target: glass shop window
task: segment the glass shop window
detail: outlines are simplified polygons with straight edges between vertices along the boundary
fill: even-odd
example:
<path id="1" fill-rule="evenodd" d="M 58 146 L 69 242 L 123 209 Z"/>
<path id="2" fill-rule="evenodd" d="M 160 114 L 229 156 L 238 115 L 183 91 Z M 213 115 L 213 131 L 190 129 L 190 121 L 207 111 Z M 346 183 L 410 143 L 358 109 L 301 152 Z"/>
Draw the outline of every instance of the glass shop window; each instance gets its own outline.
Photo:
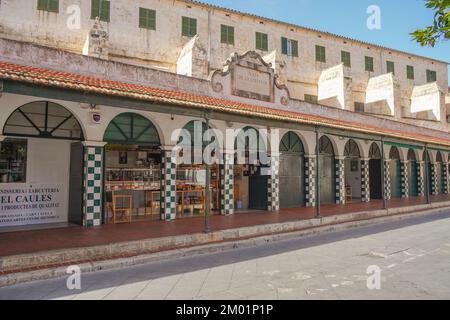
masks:
<path id="1" fill-rule="evenodd" d="M 27 140 L 14 140 L 6 139 L 0 143 L 0 183 L 22 183 L 26 182 L 26 172 L 27 150 Z"/>

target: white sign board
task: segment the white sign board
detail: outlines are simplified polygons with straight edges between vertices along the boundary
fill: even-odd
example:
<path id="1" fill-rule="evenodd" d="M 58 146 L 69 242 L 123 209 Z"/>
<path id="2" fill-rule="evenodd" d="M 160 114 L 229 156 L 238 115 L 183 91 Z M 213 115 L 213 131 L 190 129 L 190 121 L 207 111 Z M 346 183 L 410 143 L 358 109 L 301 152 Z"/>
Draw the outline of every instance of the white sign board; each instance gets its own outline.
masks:
<path id="1" fill-rule="evenodd" d="M 388 73 L 380 76 L 371 78 L 369 81 L 366 91 L 366 98 L 365 103 L 368 104 L 377 102 L 382 101 L 386 101 L 389 108 L 390 115 L 394 116 L 395 112 L 395 88 L 394 77 L 392 73 Z"/>
<path id="2" fill-rule="evenodd" d="M 34 185 L 30 187 L 16 184 L 12 185 L 4 184 L 0 184 L 0 227 L 26 225 L 54 223 L 63 222 L 67 222 L 67 214 L 63 201 L 64 198 L 62 185 Z"/>
<path id="3" fill-rule="evenodd" d="M 345 103 L 344 80 L 344 64 L 339 65 L 323 71 L 319 79 L 318 88 L 318 101 L 336 97 L 342 109 L 345 109 Z"/>
<path id="4" fill-rule="evenodd" d="M 440 121 L 441 119 L 441 110 L 440 91 L 437 83 L 431 83 L 425 85 L 419 86 L 415 86 L 412 93 L 411 100 L 412 100 L 411 107 L 411 113 L 414 113 L 426 111 L 431 111 L 437 120 Z"/>

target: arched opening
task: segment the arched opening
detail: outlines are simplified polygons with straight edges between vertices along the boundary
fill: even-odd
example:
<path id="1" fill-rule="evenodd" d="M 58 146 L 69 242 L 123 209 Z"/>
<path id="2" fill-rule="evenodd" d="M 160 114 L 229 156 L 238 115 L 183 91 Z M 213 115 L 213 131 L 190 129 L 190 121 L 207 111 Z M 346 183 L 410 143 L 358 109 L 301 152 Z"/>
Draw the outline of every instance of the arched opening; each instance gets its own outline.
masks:
<path id="1" fill-rule="evenodd" d="M 437 184 L 436 189 L 438 194 L 444 194 L 444 177 L 443 162 L 443 158 L 441 152 L 438 151 L 437 153 L 436 160 L 436 168 Z"/>
<path id="2" fill-rule="evenodd" d="M 160 216 L 161 150 L 161 144 L 158 132 L 154 124 L 149 120 L 141 115 L 134 113 L 122 113 L 111 120 L 104 134 L 103 141 L 107 142 L 105 156 L 105 175 L 106 223 L 117 223 L 135 221 L 146 219 L 159 220 Z"/>
<path id="3" fill-rule="evenodd" d="M 0 227 L 62 223 L 71 223 L 82 224 L 83 147 L 81 143 L 84 138 L 82 127 L 71 111 L 61 105 L 48 101 L 36 101 L 24 105 L 15 110 L 7 120 L 3 129 L 3 134 L 7 138 L 0 142 L 0 193 L 7 196 L 11 199 L 16 199 L 20 196 L 30 199 L 48 198 L 44 207 L 39 200 L 28 202 L 26 208 L 11 206 L 11 209 L 2 210 L 3 217 L 0 222 Z"/>
<path id="4" fill-rule="evenodd" d="M 244 210 L 267 210 L 268 200 L 268 173 L 266 145 L 259 131 L 252 127 L 246 127 L 238 131 L 235 141 L 235 176 L 234 195 L 237 211 Z"/>
<path id="5" fill-rule="evenodd" d="M 382 199 L 382 184 L 381 161 L 382 157 L 380 149 L 377 143 L 373 142 L 371 146 L 369 152 L 369 174 L 370 194 L 370 198 L 375 200 L 376 199 Z"/>
<path id="6" fill-rule="evenodd" d="M 335 152 L 331 140 L 326 136 L 322 136 L 319 141 L 319 168 L 320 194 L 321 204 L 336 204 L 336 192 L 335 169 Z"/>
<path id="7" fill-rule="evenodd" d="M 353 202 L 355 199 L 359 201 L 361 200 L 361 155 L 360 150 L 357 144 L 354 140 L 351 139 L 346 143 L 344 152 L 345 160 L 345 178 L 346 194 L 347 202 Z"/>
<path id="8" fill-rule="evenodd" d="M 290 208 L 301 207 L 305 205 L 304 178 L 304 147 L 298 135 L 291 131 L 284 135 L 280 143 L 280 166 L 279 173 L 280 179 L 279 183 L 280 189 L 280 208 Z"/>
<path id="9" fill-rule="evenodd" d="M 407 167 L 408 177 L 409 193 L 409 197 L 416 197 L 419 195 L 418 186 L 418 166 L 417 162 L 416 155 L 413 149 L 409 149 L 408 154 L 407 163 L 408 169 Z"/>
<path id="10" fill-rule="evenodd" d="M 214 144 L 217 140 L 212 129 L 211 132 L 210 141 L 207 141 L 206 134 L 210 129 L 204 121 L 198 120 L 194 120 L 187 123 L 183 128 L 178 143 L 183 149 L 180 155 L 184 159 L 182 163 L 177 165 L 177 218 L 183 218 L 201 216 L 205 214 L 206 210 L 206 175 L 206 168 L 204 160 L 204 155 L 205 149 L 209 144 Z M 219 167 L 216 163 L 210 166 L 210 198 L 212 214 L 218 214 L 220 207 L 220 190 L 219 192 L 220 184 Z M 215 152 L 211 157 L 216 156 Z"/>
<path id="11" fill-rule="evenodd" d="M 389 156 L 390 162 L 390 180 L 391 198 L 401 198 L 402 196 L 401 187 L 402 189 L 401 182 L 401 171 L 400 154 L 398 148 L 392 145 Z"/>

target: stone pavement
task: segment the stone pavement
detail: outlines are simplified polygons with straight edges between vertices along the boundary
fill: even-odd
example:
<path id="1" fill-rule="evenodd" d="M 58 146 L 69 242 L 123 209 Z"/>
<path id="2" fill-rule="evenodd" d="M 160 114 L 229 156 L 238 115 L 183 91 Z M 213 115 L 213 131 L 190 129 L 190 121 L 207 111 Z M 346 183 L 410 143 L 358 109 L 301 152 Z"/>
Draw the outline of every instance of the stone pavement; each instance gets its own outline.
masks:
<path id="1" fill-rule="evenodd" d="M 66 279 L 56 279 L 24 284 L 0 289 L 0 299 L 450 299 L 450 211 L 442 214 L 368 226 L 350 230 L 319 235 L 301 239 L 287 240 L 251 248 L 246 248 L 211 254 L 206 254 L 177 260 L 137 266 L 119 270 L 105 271 L 82 275 L 82 291 L 69 291 L 66 286 Z M 367 290 L 367 268 L 373 265 L 379 266 L 381 270 L 381 290 Z"/>

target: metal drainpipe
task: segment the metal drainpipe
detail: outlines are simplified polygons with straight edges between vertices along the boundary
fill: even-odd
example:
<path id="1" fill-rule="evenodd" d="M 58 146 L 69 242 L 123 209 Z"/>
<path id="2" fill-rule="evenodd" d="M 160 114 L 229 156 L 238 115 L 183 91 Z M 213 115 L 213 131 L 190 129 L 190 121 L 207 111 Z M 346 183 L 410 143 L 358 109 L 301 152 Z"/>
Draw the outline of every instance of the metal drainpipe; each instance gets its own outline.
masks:
<path id="1" fill-rule="evenodd" d="M 429 167 L 428 158 L 428 148 L 426 144 L 424 148 L 425 158 L 425 169 L 424 167 L 425 173 L 425 188 L 426 202 L 427 204 L 431 204 L 431 201 L 429 191 L 429 185 L 430 181 L 429 172 L 428 165 Z"/>
<path id="2" fill-rule="evenodd" d="M 205 162 L 206 179 L 205 180 L 205 196 L 206 200 L 205 205 L 205 214 L 204 229 L 203 233 L 209 233 L 211 232 L 210 223 L 211 201 L 210 188 L 210 177 L 211 179 L 210 172 L 210 167 L 209 163 Z M 209 129 L 209 118 L 205 113 L 206 128 Z M 203 142 L 203 138 L 202 136 L 202 140 Z"/>
<path id="3" fill-rule="evenodd" d="M 320 173 L 319 162 L 320 164 L 319 157 L 319 146 L 320 138 L 319 140 L 320 127 L 316 127 L 316 170 L 315 174 L 316 192 L 316 218 L 320 218 L 321 214 L 320 205 L 321 205 L 320 192 L 320 181 L 319 177 Z"/>
<path id="4" fill-rule="evenodd" d="M 385 163 L 384 144 L 384 137 L 381 137 L 381 178 L 382 184 L 381 186 L 382 190 L 383 208 L 384 210 L 388 209 L 387 201 L 386 197 L 385 186 Z"/>

